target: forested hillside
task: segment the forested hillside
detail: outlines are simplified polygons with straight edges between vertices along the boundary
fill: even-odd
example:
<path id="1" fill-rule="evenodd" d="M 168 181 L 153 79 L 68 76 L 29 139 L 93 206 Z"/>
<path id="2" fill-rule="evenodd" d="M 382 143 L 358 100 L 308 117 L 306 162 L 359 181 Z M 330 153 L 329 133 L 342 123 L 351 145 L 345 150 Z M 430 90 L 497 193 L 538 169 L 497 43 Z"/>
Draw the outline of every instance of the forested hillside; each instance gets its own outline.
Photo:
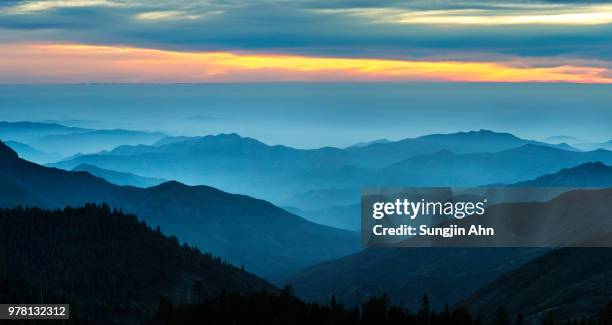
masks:
<path id="1" fill-rule="evenodd" d="M 221 291 L 248 294 L 260 290 L 276 290 L 272 285 L 221 260 L 187 245 L 180 245 L 176 237 L 169 237 L 137 220 L 136 216 L 111 209 L 106 205 L 86 205 L 78 208 L 66 208 L 62 210 L 44 210 L 36 208 L 17 208 L 0 210 L 0 289 L 0 303 L 70 303 L 74 316 L 102 320 L 112 314 L 116 318 L 138 319 L 150 316 L 161 297 L 169 297 L 175 301 L 185 303 L 194 302 L 194 288 L 198 288 L 197 296 L 217 296 Z"/>

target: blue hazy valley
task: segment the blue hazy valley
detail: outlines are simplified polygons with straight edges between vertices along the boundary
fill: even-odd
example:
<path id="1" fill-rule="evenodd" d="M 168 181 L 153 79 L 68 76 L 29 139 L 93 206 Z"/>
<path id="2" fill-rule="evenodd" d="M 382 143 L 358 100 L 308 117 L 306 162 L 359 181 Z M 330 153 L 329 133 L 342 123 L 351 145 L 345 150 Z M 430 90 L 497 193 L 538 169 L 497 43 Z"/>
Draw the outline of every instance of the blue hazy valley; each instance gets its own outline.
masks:
<path id="1" fill-rule="evenodd" d="M 183 243 L 208 251 L 237 267 L 234 278 L 264 286 L 291 284 L 300 298 L 326 303 L 332 293 L 341 301 L 354 307 L 372 295 L 387 293 L 392 301 L 416 309 L 423 293 L 428 294 L 435 309 L 446 303 L 474 305 L 485 318 L 489 307 L 509 300 L 511 312 L 525 312 L 535 320 L 543 310 L 569 310 L 579 314 L 581 307 L 571 299 L 584 299 L 593 305 L 583 313 L 594 313 L 610 294 L 609 267 L 594 264 L 577 282 L 594 289 L 590 296 L 577 289 L 554 285 L 557 280 L 571 276 L 580 264 L 609 255 L 607 250 L 591 250 L 582 255 L 569 250 L 513 248 L 503 249 L 440 248 L 436 249 L 363 249 L 359 239 L 360 189 L 369 186 L 474 186 L 612 188 L 612 164 L 609 86 L 553 85 L 487 85 L 405 84 L 371 85 L 262 84 L 258 85 L 108 85 L 0 86 L 0 180 L 0 207 L 31 206 L 52 209 L 95 203 L 121 209 Z M 538 290 L 554 290 L 559 299 L 548 299 L 539 307 L 523 308 L 535 295 L 514 298 L 515 285 L 507 277 L 522 277 L 538 283 Z M 559 200 L 573 203 L 581 192 L 576 191 Z M 556 270 L 548 275 L 541 272 L 542 265 Z M 224 278 L 230 288 L 236 288 L 232 279 Z M 255 276 L 268 280 L 272 285 L 251 278 Z M 612 192 L 603 190 L 597 195 L 612 196 Z"/>

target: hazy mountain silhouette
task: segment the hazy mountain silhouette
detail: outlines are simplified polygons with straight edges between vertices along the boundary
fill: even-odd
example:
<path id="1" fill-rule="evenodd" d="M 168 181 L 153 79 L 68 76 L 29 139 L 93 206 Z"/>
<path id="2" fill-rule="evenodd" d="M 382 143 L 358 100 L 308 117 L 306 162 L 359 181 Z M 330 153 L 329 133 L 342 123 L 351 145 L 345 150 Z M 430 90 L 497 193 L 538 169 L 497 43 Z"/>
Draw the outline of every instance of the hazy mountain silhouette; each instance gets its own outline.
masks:
<path id="1" fill-rule="evenodd" d="M 425 237 L 419 237 L 407 239 L 413 246 L 419 243 L 429 247 L 434 239 L 436 244 L 446 247 L 470 245 L 492 247 L 522 247 L 526 246 L 545 247 L 559 247 L 586 242 L 597 247 L 612 245 L 612 242 L 596 240 L 612 231 L 612 220 L 609 216 L 609 212 L 612 208 L 612 188 L 605 189 L 586 189 L 570 190 L 544 202 L 535 201 L 523 202 L 504 202 L 492 205 L 486 208 L 484 215 L 480 216 L 476 215 L 464 218 L 460 220 L 453 219 L 442 222 L 438 226 L 446 227 L 453 225 L 464 228 L 468 228 L 473 225 L 478 225 L 495 229 L 495 236 L 487 237 L 461 237 L 429 239 Z"/>
<path id="2" fill-rule="evenodd" d="M 341 149 L 333 148 L 324 148 L 309 150 L 296 149 L 284 146 L 270 146 L 251 138 L 245 138 L 235 134 L 222 134 L 215 136 L 197 137 L 182 141 L 162 140 L 162 145 L 147 146 L 143 145 L 133 146 L 120 146 L 107 153 L 81 156 L 71 160 L 58 163 L 53 166 L 70 169 L 80 164 L 86 163 L 112 170 L 135 173 L 144 176 L 174 179 L 191 184 L 207 184 L 229 191 L 251 195 L 277 201 L 292 194 L 325 187 L 329 184 L 344 184 L 351 183 L 368 172 L 350 165 L 353 155 Z"/>
<path id="3" fill-rule="evenodd" d="M 52 165 L 69 170 L 81 164 L 90 164 L 106 169 L 137 174 L 147 177 L 174 179 L 189 184 L 207 184 L 226 191 L 246 194 L 265 199 L 282 206 L 298 208 L 306 218 L 329 225 L 339 226 L 339 218 L 329 218 L 329 222 L 313 215 L 320 215 L 321 209 L 338 211 L 339 206 L 352 206 L 358 202 L 358 197 L 352 202 L 346 202 L 344 194 L 328 193 L 317 203 L 317 207 L 286 202 L 291 200 L 299 201 L 307 197 L 299 193 L 325 193 L 334 189 L 344 189 L 358 193 L 360 188 L 375 186 L 471 186 L 495 183 L 512 183 L 533 178 L 590 161 L 601 161 L 612 164 L 612 153 L 607 151 L 581 152 L 556 148 L 548 144 L 537 144 L 533 141 L 521 139 L 510 134 L 482 130 L 430 136 L 347 149 L 325 148 L 308 150 L 296 149 L 284 146 L 270 146 L 254 139 L 231 134 L 190 138 L 179 137 L 162 139 L 153 145 L 120 146 L 109 152 L 81 156 Z M 394 161 L 391 165 L 379 168 L 385 161 Z M 352 211 L 340 211 L 342 216 L 350 216 Z M 440 148 L 445 150 L 419 155 L 420 152 L 430 152 Z M 461 152 L 472 151 L 477 153 L 455 153 L 448 150 Z M 346 225 L 354 224 L 348 219 Z M 403 160 L 396 160 L 400 155 Z"/>
<path id="4" fill-rule="evenodd" d="M 342 149 L 329 147 L 309 150 L 297 149 L 284 146 L 270 146 L 251 138 L 247 138 L 234 134 L 188 138 L 165 139 L 154 145 L 120 146 L 109 152 L 78 157 L 53 165 L 66 169 L 85 163 L 116 171 L 136 173 L 144 176 L 174 179 L 191 184 L 208 184 L 225 190 L 252 195 L 270 200 L 280 204 L 284 198 L 299 193 L 329 188 L 351 188 L 356 190 L 367 185 L 434 185 L 443 181 L 445 185 L 472 185 L 510 180 L 514 182 L 575 165 L 574 161 L 583 162 L 591 160 L 589 155 L 566 162 L 559 160 L 549 168 L 544 167 L 530 172 L 527 168 L 531 160 L 555 160 L 565 150 L 552 148 L 549 144 L 530 145 L 543 150 L 532 154 L 516 152 L 527 160 L 516 169 L 524 173 L 510 173 L 507 178 L 497 179 L 497 168 L 509 168 L 502 159 L 485 170 L 488 177 L 459 178 L 464 174 L 469 175 L 473 165 L 484 164 L 489 155 L 501 155 L 500 150 L 525 148 L 534 141 L 521 139 L 509 134 L 486 131 L 474 131 L 451 134 L 434 135 L 394 142 L 374 144 L 363 147 Z M 465 164 L 445 165 L 445 154 L 464 160 Z M 396 163 L 380 171 L 376 169 L 388 163 Z M 446 177 L 450 172 L 458 175 L 454 180 Z M 458 152 L 481 152 L 465 154 L 450 153 L 449 149 Z M 332 202 L 332 205 L 341 205 L 343 202 Z M 436 168 L 429 168 L 428 164 L 435 164 Z M 437 151 L 441 148 L 448 151 Z"/>
<path id="5" fill-rule="evenodd" d="M 428 293 L 434 303 L 441 304 L 445 301 L 451 304 L 466 298 L 480 287 L 500 275 L 519 266 L 542 253 L 551 250 L 546 248 L 422 248 L 369 248 L 359 253 L 306 268 L 292 277 L 289 281 L 302 298 L 322 301 L 333 292 L 340 300 L 356 304 L 371 295 L 387 291 L 395 302 L 406 303 L 413 308 L 424 291 Z M 576 190 L 565 193 L 548 202 L 505 203 L 489 207 L 482 218 L 471 217 L 447 222 L 463 227 L 470 224 L 480 224 L 484 227 L 495 226 L 495 240 L 502 238 L 513 238 L 519 242 L 523 239 L 529 239 L 524 243 L 546 243 L 554 245 L 566 245 L 571 242 L 593 245 L 599 242 L 612 228 L 612 223 L 607 216 L 612 208 L 612 189 L 596 190 Z M 462 238 L 439 239 L 445 246 Z M 489 312 L 494 311 L 498 305 L 482 303 L 482 308 L 489 308 Z M 519 286 L 533 282 L 517 280 L 517 287 L 507 290 L 509 294 Z M 558 277 L 555 282 L 562 289 L 562 278 Z M 589 299 L 588 287 L 584 287 L 585 299 Z M 548 295 L 548 290 L 537 291 L 542 295 Z M 502 304 L 504 299 L 500 297 L 498 302 Z M 483 238 L 479 243 L 488 243 Z M 513 309 L 514 314 L 522 310 Z M 479 309 L 476 313 L 484 313 Z"/>
<path id="6" fill-rule="evenodd" d="M 329 189 L 331 190 L 311 191 L 299 194 L 280 203 L 292 212 L 314 222 L 324 224 L 343 229 L 356 230 L 360 228 L 360 217 L 359 194 L 356 190 L 344 189 Z M 543 175 L 531 180 L 516 183 L 508 185 L 496 184 L 491 186 L 505 186 L 521 188 L 526 187 L 566 187 L 570 188 L 581 187 L 612 187 L 612 167 L 599 162 L 588 162 L 575 167 L 562 169 L 552 174 Z M 553 191 L 546 192 L 534 191 L 516 197 L 520 198 L 525 196 L 535 201 L 547 200 L 564 192 L 566 190 L 561 190 L 557 193 Z M 340 202 L 343 204 L 336 204 L 332 202 Z M 414 181 L 420 180 L 415 176 Z"/>
<path id="7" fill-rule="evenodd" d="M 24 122 L 14 122 L 0 121 L 0 138 L 5 139 L 28 143 L 33 140 L 47 135 L 56 134 L 73 134 L 90 131 L 92 130 L 74 127 L 69 127 L 55 123 Z"/>
<path id="8" fill-rule="evenodd" d="M 229 194 L 208 186 L 189 186 L 176 182 L 169 182 L 153 187 L 144 189 L 127 186 L 118 186 L 85 172 L 71 172 L 42 166 L 19 159 L 13 150 L 1 143 L 0 148 L 0 176 L 12 182 L 0 184 L 1 191 L 10 192 L 17 186 L 22 193 L 30 193 L 29 200 L 36 200 L 42 207 L 62 207 L 66 205 L 77 206 L 87 202 L 104 202 L 134 213 L 152 225 L 159 225 L 165 233 L 178 236 L 182 240 L 219 255 L 237 265 L 244 265 L 248 270 L 269 278 L 283 277 L 300 268 L 323 260 L 335 258 L 357 251 L 361 246 L 356 233 L 314 224 L 262 200 L 257 200 L 247 196 Z M 5 184 L 11 187 L 4 189 Z"/>
<path id="9" fill-rule="evenodd" d="M 7 141 L 5 144 L 9 146 L 19 154 L 19 156 L 29 161 L 30 161 L 42 164 L 56 161 L 62 157 L 58 154 L 44 152 L 31 146 L 24 143 L 13 141 Z"/>
<path id="10" fill-rule="evenodd" d="M 192 139 L 192 137 L 184 136 L 169 136 L 161 139 L 154 143 L 153 146 L 160 146 L 178 142 L 185 141 Z"/>
<path id="11" fill-rule="evenodd" d="M 83 171 L 88 172 L 93 175 L 104 179 L 114 184 L 119 185 L 129 185 L 137 187 L 149 187 L 159 185 L 167 181 L 166 179 L 157 178 L 143 177 L 135 174 L 129 173 L 118 172 L 110 170 L 103 169 L 95 166 L 86 164 L 82 164 L 72 169 L 72 171 Z"/>
<path id="12" fill-rule="evenodd" d="M 392 142 L 384 143 L 375 143 L 370 145 L 359 147 L 349 147 L 347 150 L 378 161 L 378 166 L 382 166 L 415 156 L 435 153 L 439 151 L 448 151 L 456 154 L 479 153 L 489 153 L 512 149 L 529 144 L 557 147 L 558 145 L 548 144 L 531 140 L 522 139 L 508 133 L 500 133 L 487 130 L 480 130 L 478 131 L 460 132 L 448 134 L 434 134 Z M 572 148 L 564 144 L 559 148 L 566 150 Z"/>
<path id="13" fill-rule="evenodd" d="M 383 144 L 391 142 L 390 140 L 386 139 L 378 139 L 376 140 L 361 142 L 356 143 L 348 147 L 348 148 L 355 147 L 363 147 L 375 144 Z"/>
<path id="14" fill-rule="evenodd" d="M 359 189 L 345 188 L 332 188 L 328 189 L 324 189 L 308 191 L 294 195 L 280 201 L 278 205 L 285 206 L 291 206 L 303 209 L 319 209 L 337 205 L 349 205 L 358 202 L 361 194 Z"/>
<path id="15" fill-rule="evenodd" d="M 532 180 L 515 183 L 509 186 L 524 187 L 539 187 L 543 186 L 550 187 L 612 187 L 612 167 L 599 162 L 589 162 L 570 168 L 565 168 L 555 173 L 540 176 Z"/>
<path id="16" fill-rule="evenodd" d="M 522 311 L 527 320 L 537 321 L 551 311 L 556 319 L 574 319 L 595 314 L 604 308 L 611 298 L 612 286 L 612 248 L 564 248 L 547 253 L 520 267 L 507 273 L 480 289 L 469 298 L 460 304 L 488 319 L 493 318 L 493 311 L 499 306 L 503 306 L 510 316 Z"/>
<path id="17" fill-rule="evenodd" d="M 572 136 L 562 135 L 557 135 L 555 136 L 550 136 L 543 140 L 544 142 L 554 144 L 560 144 L 564 143 L 573 144 L 581 142 L 584 142 L 580 139 Z"/>
<path id="18" fill-rule="evenodd" d="M 356 204 L 333 206 L 316 209 L 302 209 L 295 207 L 283 207 L 288 211 L 316 223 L 326 225 L 337 228 L 355 231 L 359 231 L 361 226 L 360 211 L 361 205 L 357 203 Z"/>
<path id="19" fill-rule="evenodd" d="M 483 184 L 504 183 L 512 183 L 522 180 L 534 178 L 544 174 L 552 173 L 564 168 L 572 167 L 583 163 L 599 161 L 608 164 L 612 163 L 612 152 L 604 150 L 585 152 L 569 151 L 540 145 L 528 144 L 518 148 L 492 153 L 457 154 L 447 151 L 441 151 L 431 154 L 410 158 L 392 165 L 382 170 L 382 184 L 389 186 L 395 185 L 402 186 L 410 185 L 415 186 L 475 186 Z"/>
<path id="20" fill-rule="evenodd" d="M 576 147 L 583 150 L 598 150 L 596 149 L 612 150 L 612 140 L 608 141 L 599 143 L 578 143 L 577 142 Z"/>
<path id="21" fill-rule="evenodd" d="M 93 153 L 114 148 L 121 145 L 132 144 L 151 144 L 166 136 L 162 133 L 156 132 L 152 132 L 134 131 L 117 129 L 115 130 L 96 130 L 84 132 L 65 134 L 52 134 L 36 139 L 33 143 L 42 148 L 57 148 L 58 151 L 64 148 L 62 154 L 87 153 Z"/>
<path id="22" fill-rule="evenodd" d="M 120 145 L 129 144 L 151 144 L 166 136 L 163 133 L 125 130 L 120 129 L 112 130 L 98 130 L 74 127 L 68 127 L 60 124 L 52 123 L 28 122 L 8 122 L 0 121 L 0 138 L 6 140 L 11 140 L 23 143 L 39 149 L 44 152 L 54 152 L 63 157 L 81 152 L 86 153 L 94 153 L 103 150 L 109 150 Z"/>
<path id="23" fill-rule="evenodd" d="M 331 189 L 313 190 L 297 194 L 286 199 L 279 201 L 278 205 L 286 209 L 291 212 L 303 217 L 308 220 L 313 222 L 347 230 L 358 231 L 361 225 L 360 216 L 360 190 L 347 188 L 337 189 L 333 188 Z"/>
<path id="24" fill-rule="evenodd" d="M 99 323 L 125 322 L 129 319 L 145 318 L 152 314 L 161 298 L 166 297 L 179 301 L 196 303 L 201 299 L 193 294 L 217 295 L 222 291 L 245 294 L 251 294 L 259 290 L 276 290 L 271 284 L 207 254 L 185 245 L 181 246 L 175 238 L 170 238 L 138 221 L 136 216 L 113 211 L 107 206 L 87 205 L 81 208 L 67 208 L 63 210 L 18 209 L 0 210 L 0 303 L 69 303 L 71 307 L 71 319 L 89 319 Z M 193 292 L 197 283 L 201 292 Z"/>

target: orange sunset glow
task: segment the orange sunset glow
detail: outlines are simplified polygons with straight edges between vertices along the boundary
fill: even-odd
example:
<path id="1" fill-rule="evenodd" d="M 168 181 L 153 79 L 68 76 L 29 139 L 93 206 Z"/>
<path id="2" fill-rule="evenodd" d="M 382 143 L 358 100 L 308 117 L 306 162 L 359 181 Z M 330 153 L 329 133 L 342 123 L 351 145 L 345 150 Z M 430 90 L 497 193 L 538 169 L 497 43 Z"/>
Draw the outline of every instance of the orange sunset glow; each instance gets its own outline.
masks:
<path id="1" fill-rule="evenodd" d="M 37 82 L 211 82 L 288 81 L 416 81 L 489 82 L 561 82 L 584 83 L 612 83 L 612 75 L 608 69 L 586 64 L 560 64 L 555 66 L 535 67 L 520 59 L 504 62 L 438 61 L 332 57 L 322 57 L 279 54 L 261 54 L 237 52 L 185 52 L 132 47 L 45 43 L 5 43 L 0 45 L 0 73 L 4 83 Z"/>

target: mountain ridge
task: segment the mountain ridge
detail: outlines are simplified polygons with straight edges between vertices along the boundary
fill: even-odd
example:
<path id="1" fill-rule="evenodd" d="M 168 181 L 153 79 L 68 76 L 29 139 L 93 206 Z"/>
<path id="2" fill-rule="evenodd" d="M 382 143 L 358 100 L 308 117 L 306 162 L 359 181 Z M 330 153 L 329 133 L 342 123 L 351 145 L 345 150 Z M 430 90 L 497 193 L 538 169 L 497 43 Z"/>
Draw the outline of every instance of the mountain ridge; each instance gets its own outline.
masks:
<path id="1" fill-rule="evenodd" d="M 612 187 L 612 166 L 607 165 L 599 161 L 594 162 L 589 162 L 570 168 L 565 168 L 560 170 L 555 173 L 543 175 L 531 180 L 511 184 L 508 186 L 520 187 L 543 186 L 556 186 L 593 187 Z"/>
<path id="2" fill-rule="evenodd" d="M 517 148 L 491 153 L 456 154 L 446 150 L 406 159 L 388 166 L 382 170 L 381 175 L 382 179 L 403 179 L 411 181 L 410 185 L 417 186 L 478 186 L 482 184 L 507 183 L 513 183 L 518 180 L 529 179 L 588 162 L 601 161 L 605 163 L 612 163 L 612 152 L 603 149 L 585 152 L 571 151 L 534 144 L 526 144 Z"/>
<path id="3" fill-rule="evenodd" d="M 122 186 L 123 185 L 128 185 L 138 187 L 149 187 L 158 185 L 168 181 L 164 179 L 158 178 L 145 177 L 130 173 L 118 172 L 110 170 L 100 168 L 96 166 L 87 164 L 81 164 L 71 170 L 73 171 L 83 171 L 88 172 L 93 175 L 104 179 L 114 184 Z"/>
<path id="4" fill-rule="evenodd" d="M 589 316 L 599 312 L 612 300 L 612 262 L 612 250 L 608 248 L 562 248 L 543 255 L 516 269 L 504 274 L 480 289 L 467 299 L 458 304 L 480 314 L 486 321 L 494 318 L 493 311 L 502 305 L 509 314 L 516 314 L 521 311 L 527 320 L 537 321 L 550 312 L 559 320 L 577 319 L 583 316 Z"/>
<path id="5" fill-rule="evenodd" d="M 130 186 L 118 186 L 86 172 L 73 172 L 41 166 L 18 158 L 12 149 L 0 143 L 0 175 L 44 202 L 43 207 L 56 208 L 68 205 L 77 206 L 87 202 L 108 204 L 136 214 L 151 225 L 159 225 L 165 233 L 178 236 L 182 240 L 198 246 L 203 250 L 211 251 L 237 265 L 243 265 L 250 270 L 269 279 L 276 279 L 307 265 L 320 261 L 349 254 L 359 249 L 360 243 L 356 233 L 314 224 L 273 205 L 269 202 L 242 195 L 230 194 L 209 186 L 190 186 L 172 181 L 153 187 L 143 189 Z"/>
<path id="6" fill-rule="evenodd" d="M 301 193 L 328 188 L 357 188 L 387 184 L 392 180 L 415 180 L 419 183 L 402 182 L 406 185 L 437 185 L 436 183 L 426 184 L 423 177 L 428 173 L 415 173 L 422 168 L 428 168 L 415 163 L 405 169 L 414 172 L 398 179 L 393 171 L 384 172 L 403 162 L 458 157 L 481 159 L 488 154 L 500 155 L 506 151 L 529 145 L 550 149 L 550 151 L 539 150 L 545 155 L 554 152 L 570 152 L 577 155 L 582 153 L 553 147 L 518 138 L 512 135 L 490 131 L 475 131 L 453 134 L 425 136 L 423 141 L 411 139 L 356 148 L 343 149 L 328 147 L 313 149 L 298 149 L 280 145 L 270 146 L 255 139 L 232 134 L 222 134 L 180 139 L 176 141 L 166 139 L 159 145 L 120 146 L 109 152 L 87 155 L 50 165 L 68 170 L 84 162 L 106 169 L 134 173 L 144 176 L 178 180 L 190 184 L 209 184 L 227 191 L 248 194 L 282 204 L 284 198 Z M 531 174 L 523 165 L 524 174 L 514 173 L 508 179 L 494 180 L 495 172 L 491 172 L 488 179 L 476 179 L 470 183 L 455 183 L 451 185 L 471 185 L 503 181 L 517 181 L 552 171 L 545 165 Z M 492 151 L 489 153 L 456 153 L 451 150 L 460 148 L 463 152 L 482 151 Z M 395 151 L 398 144 L 406 144 L 415 150 L 402 147 Z M 557 162 L 557 166 L 566 168 L 570 165 Z M 373 148 L 381 148 L 380 154 L 373 152 Z M 524 161 L 538 157 L 525 157 Z M 487 141 L 481 140 L 489 137 L 494 138 Z M 503 139 L 500 143 L 495 139 L 499 137 Z"/>

